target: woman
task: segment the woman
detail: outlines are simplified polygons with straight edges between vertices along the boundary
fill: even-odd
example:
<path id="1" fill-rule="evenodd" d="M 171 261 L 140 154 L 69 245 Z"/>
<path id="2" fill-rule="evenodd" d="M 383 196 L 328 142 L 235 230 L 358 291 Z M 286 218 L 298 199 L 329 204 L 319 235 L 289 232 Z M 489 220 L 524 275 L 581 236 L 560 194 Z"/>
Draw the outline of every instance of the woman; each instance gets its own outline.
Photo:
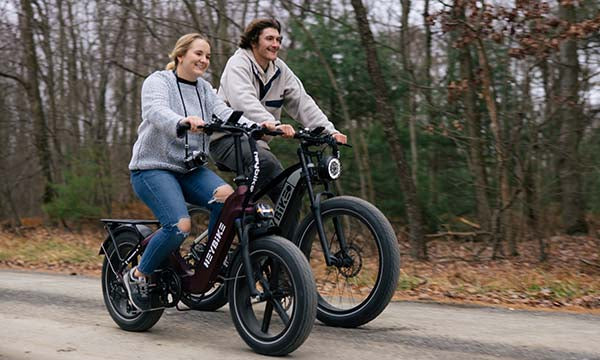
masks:
<path id="1" fill-rule="evenodd" d="M 208 139 L 201 128 L 214 114 L 225 121 L 233 111 L 215 94 L 209 83 L 200 78 L 208 68 L 210 61 L 210 44 L 201 34 L 186 34 L 179 39 L 170 55 L 171 61 L 163 71 L 154 72 L 144 82 L 142 88 L 142 121 L 138 129 L 138 138 L 133 148 L 133 154 L 129 166 L 133 188 L 136 194 L 153 212 L 161 224 L 161 229 L 150 241 L 138 265 L 124 275 L 124 282 L 131 302 L 139 311 L 148 310 L 150 306 L 146 277 L 154 272 L 173 250 L 177 249 L 188 235 L 191 229 L 191 223 L 185 201 L 210 209 L 209 234 L 218 218 L 225 200 L 234 190 L 208 168 L 184 162 L 184 140 L 176 137 L 176 128 L 179 123 L 189 124 L 191 133 L 187 135 L 191 150 L 199 150 L 207 154 Z M 272 130 L 276 128 L 276 122 L 263 122 L 262 125 Z M 239 122 L 252 123 L 242 117 Z"/>

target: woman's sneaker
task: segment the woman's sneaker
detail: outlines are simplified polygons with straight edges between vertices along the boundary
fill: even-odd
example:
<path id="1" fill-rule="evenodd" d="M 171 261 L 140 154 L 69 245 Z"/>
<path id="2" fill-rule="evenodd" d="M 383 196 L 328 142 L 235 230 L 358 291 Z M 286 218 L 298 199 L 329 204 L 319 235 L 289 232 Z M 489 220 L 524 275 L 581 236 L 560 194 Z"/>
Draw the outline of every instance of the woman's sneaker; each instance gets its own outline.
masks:
<path id="1" fill-rule="evenodd" d="M 145 311 L 150 309 L 151 305 L 150 298 L 148 290 L 148 285 L 145 277 L 135 277 L 134 274 L 135 268 L 131 268 L 123 277 L 124 284 L 128 294 L 129 299 L 135 308 L 141 311 Z"/>

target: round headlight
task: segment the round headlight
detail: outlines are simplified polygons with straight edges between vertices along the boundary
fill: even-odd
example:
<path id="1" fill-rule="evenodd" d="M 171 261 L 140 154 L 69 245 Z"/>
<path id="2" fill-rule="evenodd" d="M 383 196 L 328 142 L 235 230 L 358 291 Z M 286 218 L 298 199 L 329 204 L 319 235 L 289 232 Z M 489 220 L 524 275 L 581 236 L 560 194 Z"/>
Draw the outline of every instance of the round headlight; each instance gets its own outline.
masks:
<path id="1" fill-rule="evenodd" d="M 274 211 L 272 207 L 270 205 L 263 203 L 257 203 L 254 207 L 255 213 L 259 219 L 265 220 L 268 219 L 272 219 L 274 215 Z"/>
<path id="2" fill-rule="evenodd" d="M 337 157 L 329 156 L 321 160 L 320 172 L 322 177 L 328 178 L 332 180 L 335 180 L 340 177 L 341 173 L 341 162 Z"/>

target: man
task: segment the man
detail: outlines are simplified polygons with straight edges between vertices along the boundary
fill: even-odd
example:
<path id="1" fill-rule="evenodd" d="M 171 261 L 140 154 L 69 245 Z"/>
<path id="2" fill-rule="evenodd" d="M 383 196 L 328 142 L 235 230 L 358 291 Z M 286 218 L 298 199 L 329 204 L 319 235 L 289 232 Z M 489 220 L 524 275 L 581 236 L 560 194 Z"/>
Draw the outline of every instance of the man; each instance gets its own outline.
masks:
<path id="1" fill-rule="evenodd" d="M 270 129 L 275 128 L 284 132 L 284 137 L 293 137 L 294 131 L 292 126 L 280 123 L 281 112 L 284 108 L 287 114 L 306 128 L 314 128 L 322 126 L 340 143 L 346 143 L 346 136 L 337 131 L 311 97 L 306 92 L 301 82 L 289 68 L 278 56 L 282 41 L 280 22 L 274 19 L 256 19 L 248 25 L 241 37 L 239 48 L 228 61 L 222 75 L 218 94 L 234 109 L 243 111 L 246 118 L 258 123 L 264 123 Z M 272 153 L 267 143 L 261 139 L 258 143 L 261 172 L 257 186 L 260 188 L 283 171 L 281 163 Z M 235 169 L 235 154 L 233 148 L 233 138 L 216 133 L 211 139 L 210 149 L 211 155 L 215 161 L 231 169 Z M 283 184 L 269 191 L 270 198 L 276 203 Z M 246 142 L 243 146 L 245 165 L 250 164 L 251 160 L 249 147 Z"/>

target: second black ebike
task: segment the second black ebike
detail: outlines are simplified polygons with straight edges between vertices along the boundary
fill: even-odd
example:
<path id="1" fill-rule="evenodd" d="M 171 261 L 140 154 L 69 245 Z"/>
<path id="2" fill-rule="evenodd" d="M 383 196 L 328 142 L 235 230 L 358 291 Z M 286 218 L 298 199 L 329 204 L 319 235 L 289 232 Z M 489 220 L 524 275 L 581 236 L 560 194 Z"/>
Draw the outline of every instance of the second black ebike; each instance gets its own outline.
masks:
<path id="1" fill-rule="evenodd" d="M 327 325 L 343 327 L 357 327 L 375 319 L 387 306 L 394 294 L 400 273 L 400 255 L 397 239 L 390 223 L 380 210 L 366 201 L 352 196 L 334 196 L 332 182 L 340 178 L 342 165 L 340 159 L 339 145 L 331 135 L 323 134 L 323 127 L 311 130 L 299 130 L 294 137 L 301 142 L 297 152 L 299 162 L 289 167 L 253 196 L 257 200 L 279 183 L 284 182 L 282 193 L 274 209 L 274 222 L 283 229 L 294 227 L 295 216 L 289 215 L 301 207 L 306 194 L 310 201 L 310 213 L 294 228 L 292 240 L 309 259 L 319 292 L 317 318 Z M 217 309 L 226 303 L 225 289 L 216 282 L 211 293 L 203 298 L 186 298 L 182 300 L 192 309 L 210 311 Z M 192 208 L 190 214 L 200 214 L 204 211 L 199 208 Z M 198 236 L 195 241 L 202 242 L 202 236 Z M 322 186 L 322 191 L 317 192 L 317 186 Z"/>

